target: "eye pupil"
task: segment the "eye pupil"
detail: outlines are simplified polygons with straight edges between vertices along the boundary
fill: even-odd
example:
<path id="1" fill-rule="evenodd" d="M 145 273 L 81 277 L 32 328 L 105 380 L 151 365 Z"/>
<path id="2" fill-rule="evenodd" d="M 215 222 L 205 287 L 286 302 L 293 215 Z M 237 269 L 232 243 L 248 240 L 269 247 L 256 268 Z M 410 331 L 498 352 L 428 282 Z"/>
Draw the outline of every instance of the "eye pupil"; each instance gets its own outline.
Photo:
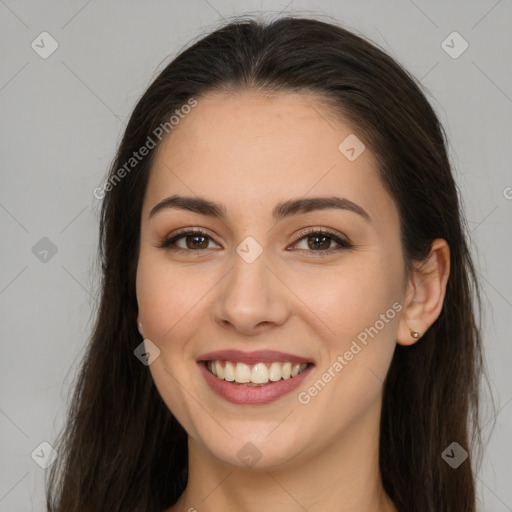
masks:
<path id="1" fill-rule="evenodd" d="M 158 246 L 167 250 L 190 254 L 193 252 L 197 254 L 210 250 L 209 246 L 209 242 L 214 240 L 211 237 L 201 231 L 184 231 L 175 236 L 167 238 Z M 309 231 L 309 234 L 304 234 L 295 244 L 306 244 L 310 253 L 315 252 L 321 254 L 332 253 L 354 247 L 349 243 L 329 232 L 319 231 Z M 332 242 L 333 242 L 340 248 L 332 251 Z M 185 247 L 181 246 L 184 242 Z"/>
<path id="2" fill-rule="evenodd" d="M 208 244 L 208 243 L 206 239 L 207 237 L 200 235 L 197 235 L 193 236 L 188 236 L 187 239 L 187 247 L 192 249 L 197 248 L 206 248 Z M 203 239 L 203 243 L 199 242 L 200 243 L 196 243 L 199 239 Z M 193 242 L 189 244 L 188 241 L 192 238 Z M 206 245 L 205 243 L 206 240 Z"/>
<path id="3" fill-rule="evenodd" d="M 319 245 L 315 242 L 311 244 L 311 243 L 308 244 L 310 248 L 314 249 L 317 248 L 315 249 L 321 248 L 319 249 L 325 250 L 329 248 L 330 242 L 330 237 L 324 236 L 312 236 L 308 238 L 310 239 L 317 240 L 322 240 Z"/>

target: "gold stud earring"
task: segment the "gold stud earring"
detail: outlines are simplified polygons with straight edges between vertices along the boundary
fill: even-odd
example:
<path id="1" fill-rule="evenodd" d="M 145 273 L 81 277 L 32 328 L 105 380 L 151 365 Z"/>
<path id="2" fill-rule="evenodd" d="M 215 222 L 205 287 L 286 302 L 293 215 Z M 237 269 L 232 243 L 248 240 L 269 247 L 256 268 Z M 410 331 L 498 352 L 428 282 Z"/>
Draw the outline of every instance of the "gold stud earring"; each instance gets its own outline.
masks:
<path id="1" fill-rule="evenodd" d="M 415 339 L 418 339 L 420 337 L 420 333 L 411 329 L 410 328 L 410 332 L 411 336 Z"/>

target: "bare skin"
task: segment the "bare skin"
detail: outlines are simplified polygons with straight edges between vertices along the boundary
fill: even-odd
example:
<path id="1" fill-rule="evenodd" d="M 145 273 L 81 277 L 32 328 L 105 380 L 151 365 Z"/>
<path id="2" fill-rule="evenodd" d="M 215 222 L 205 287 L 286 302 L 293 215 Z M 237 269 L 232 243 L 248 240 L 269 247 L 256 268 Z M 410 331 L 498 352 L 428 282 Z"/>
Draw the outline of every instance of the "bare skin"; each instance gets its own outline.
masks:
<path id="1" fill-rule="evenodd" d="M 352 162 L 337 147 L 355 129 L 328 116 L 314 97 L 288 93 L 270 96 L 246 92 L 238 94 L 211 94 L 198 99 L 198 105 L 175 127 L 158 151 L 144 200 L 141 222 L 141 245 L 137 276 L 140 334 L 160 348 L 160 356 L 148 367 L 164 401 L 188 433 L 189 482 L 178 502 L 164 512 L 277 511 L 397 512 L 382 486 L 378 460 L 379 432 L 383 382 L 397 344 L 409 345 L 419 341 L 411 336 L 411 328 L 422 335 L 440 315 L 449 273 L 449 248 L 445 240 L 435 240 L 428 263 L 406 277 L 400 240 L 398 210 L 380 180 L 374 157 L 367 148 Z M 201 353 L 224 349 L 282 351 L 306 357 L 316 365 L 298 389 L 266 405 L 241 405 L 228 402 L 210 389 L 196 362 Z M 271 215 L 276 204 L 297 198 L 344 197 L 362 208 L 369 217 L 348 209 L 321 209 L 287 216 L 276 222 Z M 172 195 L 199 197 L 224 205 L 225 219 L 175 208 L 162 209 L 150 217 L 151 208 Z M 337 372 L 332 367 L 371 326 L 377 331 Z M 261 254 L 249 264 L 235 250 L 250 235 L 262 249 Z M 183 228 L 201 229 L 206 235 L 182 236 L 174 245 L 184 253 L 156 246 Z M 254 466 L 247 467 L 237 454 L 250 441 L 262 456 Z M 330 367 L 332 379 L 316 394 L 307 392 Z M 354 245 L 346 248 L 324 235 L 313 235 L 321 228 Z"/>

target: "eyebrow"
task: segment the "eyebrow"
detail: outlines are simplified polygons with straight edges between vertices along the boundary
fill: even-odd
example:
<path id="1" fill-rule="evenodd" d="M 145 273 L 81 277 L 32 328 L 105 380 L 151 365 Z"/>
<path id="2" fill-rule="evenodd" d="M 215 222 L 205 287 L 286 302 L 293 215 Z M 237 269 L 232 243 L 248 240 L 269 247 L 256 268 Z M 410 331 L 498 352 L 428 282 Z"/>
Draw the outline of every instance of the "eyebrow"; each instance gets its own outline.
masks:
<path id="1" fill-rule="evenodd" d="M 371 222 L 369 214 L 360 206 L 346 198 L 334 197 L 316 197 L 314 198 L 303 198 L 291 200 L 279 203 L 274 207 L 272 214 L 274 221 L 279 221 L 286 217 L 326 209 L 339 209 L 353 212 L 363 217 L 366 221 Z M 174 195 L 164 199 L 152 208 L 149 214 L 149 218 L 151 218 L 160 211 L 171 209 L 180 209 L 225 220 L 226 218 L 226 208 L 222 204 L 198 197 L 190 197 Z"/>

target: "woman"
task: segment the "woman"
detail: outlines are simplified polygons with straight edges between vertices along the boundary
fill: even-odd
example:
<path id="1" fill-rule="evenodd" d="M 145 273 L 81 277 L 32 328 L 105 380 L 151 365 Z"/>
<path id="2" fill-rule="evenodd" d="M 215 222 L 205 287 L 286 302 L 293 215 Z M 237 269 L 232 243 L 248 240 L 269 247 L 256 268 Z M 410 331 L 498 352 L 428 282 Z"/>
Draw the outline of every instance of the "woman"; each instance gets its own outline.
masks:
<path id="1" fill-rule="evenodd" d="M 481 341 L 472 299 L 480 297 L 442 127 L 414 79 L 376 46 L 332 23 L 289 17 L 264 24 L 249 18 L 224 25 L 177 56 L 156 78 L 134 109 L 106 183 L 94 193 L 103 198 L 99 243 L 104 281 L 97 320 L 76 387 L 68 423 L 58 443 L 59 459 L 51 469 L 47 506 L 50 512 L 271 510 L 465 512 L 476 511 L 475 474 L 479 451 L 478 392 L 482 368 Z"/>

